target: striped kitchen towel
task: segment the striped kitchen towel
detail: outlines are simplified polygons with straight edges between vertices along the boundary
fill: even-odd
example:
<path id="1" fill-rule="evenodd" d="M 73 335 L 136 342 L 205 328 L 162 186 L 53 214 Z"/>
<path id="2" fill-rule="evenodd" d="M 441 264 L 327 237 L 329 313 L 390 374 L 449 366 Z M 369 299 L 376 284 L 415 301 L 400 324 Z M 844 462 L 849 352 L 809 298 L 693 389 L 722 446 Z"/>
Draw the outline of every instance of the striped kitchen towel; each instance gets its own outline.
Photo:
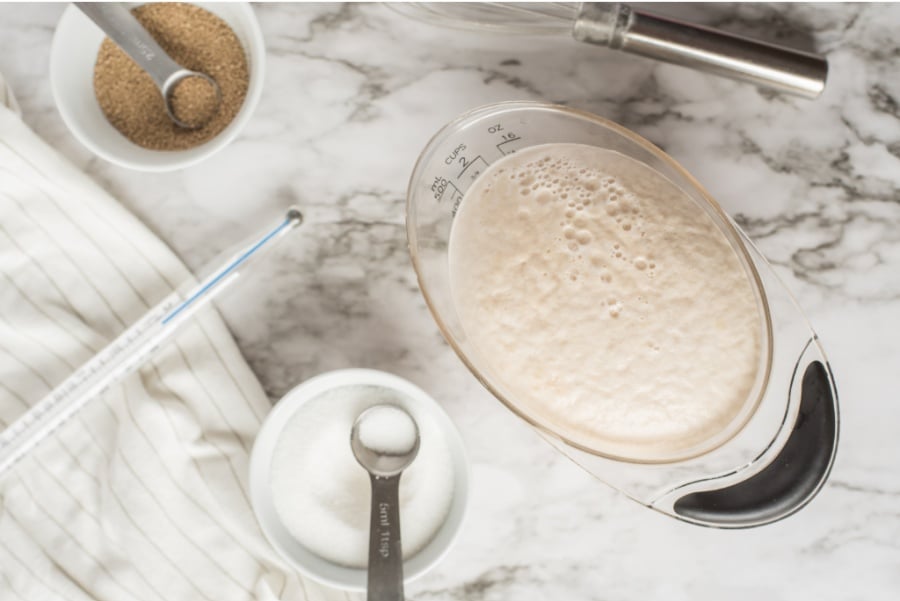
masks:
<path id="1" fill-rule="evenodd" d="M 311 600 L 343 599 L 347 596 L 302 580 L 282 563 L 261 535 L 248 500 L 247 477 L 248 451 L 270 404 L 218 314 L 207 309 L 149 365 L 94 401 L 0 479 L 0 601 L 68 600 L 150 601 Z M 6 426 L 190 275 L 175 255 L 130 213 L 44 143 L 19 119 L 11 96 L 0 77 L 0 427 Z"/>

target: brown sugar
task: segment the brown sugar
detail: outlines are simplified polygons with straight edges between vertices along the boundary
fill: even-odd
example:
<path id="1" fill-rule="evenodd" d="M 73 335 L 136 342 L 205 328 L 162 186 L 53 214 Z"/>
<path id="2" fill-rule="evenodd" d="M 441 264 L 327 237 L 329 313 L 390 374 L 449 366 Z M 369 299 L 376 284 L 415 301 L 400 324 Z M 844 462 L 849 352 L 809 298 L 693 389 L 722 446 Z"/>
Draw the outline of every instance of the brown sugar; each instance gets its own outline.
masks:
<path id="1" fill-rule="evenodd" d="M 182 124 L 190 128 L 196 128 L 201 127 L 207 123 L 217 114 L 220 102 L 219 93 L 214 83 L 202 77 L 196 76 L 189 76 L 177 81 L 170 94 L 170 108 L 174 117 Z"/>
<path id="2" fill-rule="evenodd" d="M 131 12 L 172 59 L 187 69 L 206 74 L 218 84 L 221 94 L 221 102 L 205 124 L 195 129 L 181 128 L 173 122 L 166 111 L 164 99 L 152 79 L 111 40 L 105 39 L 100 48 L 94 70 L 94 90 L 102 111 L 111 124 L 131 141 L 145 148 L 157 150 L 185 150 L 207 142 L 223 130 L 237 115 L 245 99 L 249 82 L 249 69 L 243 48 L 233 31 L 222 19 L 199 7 L 184 3 L 153 3 L 140 6 Z M 209 95 L 189 82 L 203 79 L 194 77 L 181 81 L 173 91 L 173 109 L 187 111 L 189 117 L 208 109 Z M 179 89 L 186 85 L 190 86 L 184 91 Z"/>

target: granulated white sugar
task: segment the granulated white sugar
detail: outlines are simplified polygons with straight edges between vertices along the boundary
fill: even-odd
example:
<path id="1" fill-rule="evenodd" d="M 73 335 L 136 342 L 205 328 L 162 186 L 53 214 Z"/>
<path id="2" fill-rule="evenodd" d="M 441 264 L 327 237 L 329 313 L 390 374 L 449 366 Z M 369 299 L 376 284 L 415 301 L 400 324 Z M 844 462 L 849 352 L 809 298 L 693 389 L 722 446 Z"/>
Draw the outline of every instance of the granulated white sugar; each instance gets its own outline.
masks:
<path id="1" fill-rule="evenodd" d="M 391 405 L 383 405 L 370 409 L 366 414 L 366 418 L 359 424 L 359 439 L 364 447 L 377 453 L 389 455 L 402 455 L 408 453 L 414 448 L 418 434 L 416 424 L 406 412 Z"/>
<path id="2" fill-rule="evenodd" d="M 453 493 L 453 464 L 440 428 L 423 412 L 416 412 L 397 391 L 369 386 L 348 386 L 329 391 L 301 405 L 284 427 L 273 454 L 270 477 L 274 505 L 283 524 L 296 540 L 313 553 L 333 563 L 350 567 L 361 568 L 367 566 L 371 491 L 368 472 L 355 461 L 350 444 L 350 433 L 357 416 L 372 405 L 399 404 L 412 414 L 420 432 L 420 448 L 414 461 L 403 473 L 400 480 L 400 513 L 403 554 L 406 559 L 420 551 L 435 535 L 447 517 Z M 381 440 L 395 443 L 409 435 L 405 429 L 388 436 L 381 435 Z"/>

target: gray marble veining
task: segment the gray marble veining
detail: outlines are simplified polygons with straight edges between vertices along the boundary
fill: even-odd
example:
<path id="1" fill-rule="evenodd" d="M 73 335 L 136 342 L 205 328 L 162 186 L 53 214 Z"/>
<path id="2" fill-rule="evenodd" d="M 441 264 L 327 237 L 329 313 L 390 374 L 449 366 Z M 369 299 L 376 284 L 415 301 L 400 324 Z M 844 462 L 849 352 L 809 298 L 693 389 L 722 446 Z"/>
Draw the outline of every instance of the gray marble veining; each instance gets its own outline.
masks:
<path id="1" fill-rule="evenodd" d="M 474 467 L 471 514 L 457 546 L 436 570 L 408 589 L 414 600 L 584 599 L 593 600 L 769 599 L 888 600 L 900 595 L 900 369 L 900 86 L 899 5 L 667 5 L 655 9 L 745 34 L 827 53 L 832 68 L 825 93 L 815 102 L 779 96 L 734 82 L 555 37 L 491 36 L 418 24 L 380 5 L 306 5 L 257 6 L 268 50 L 267 81 L 261 105 L 242 135 L 218 156 L 185 171 L 156 175 L 126 171 L 93 157 L 66 131 L 52 102 L 47 74 L 50 39 L 62 5 L 0 6 L 0 70 L 13 86 L 29 124 L 148 223 L 191 267 L 197 267 L 293 201 L 305 209 L 307 224 L 251 286 L 224 304 L 225 315 L 243 351 L 273 400 L 310 375 L 341 366 L 368 366 L 393 371 L 423 386 L 443 402 L 465 437 Z M 696 176 L 746 230 L 803 305 L 830 355 L 842 401 L 843 429 L 837 464 L 827 487 L 811 505 L 785 522 L 751 531 L 726 532 L 693 527 L 647 510 L 595 481 L 553 451 L 481 389 L 441 338 L 420 296 L 407 254 L 404 223 L 405 187 L 417 155 L 433 132 L 459 113 L 483 103 L 514 99 L 541 99 L 589 110 L 633 129 L 664 148 Z"/>

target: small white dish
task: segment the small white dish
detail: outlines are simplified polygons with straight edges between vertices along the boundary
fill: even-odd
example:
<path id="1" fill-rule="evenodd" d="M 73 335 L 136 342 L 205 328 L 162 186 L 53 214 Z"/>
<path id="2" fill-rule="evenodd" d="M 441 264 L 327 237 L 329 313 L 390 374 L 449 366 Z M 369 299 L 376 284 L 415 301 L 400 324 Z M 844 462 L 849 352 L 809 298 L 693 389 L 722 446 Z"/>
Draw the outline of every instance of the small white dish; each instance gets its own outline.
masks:
<path id="1" fill-rule="evenodd" d="M 169 151 L 150 150 L 134 144 L 115 129 L 104 116 L 95 95 L 93 87 L 93 73 L 97 55 L 105 34 L 92 21 L 72 4 L 65 10 L 56 28 L 52 43 L 50 62 L 50 83 L 55 102 L 64 122 L 75 137 L 92 152 L 109 162 L 140 171 L 161 172 L 184 168 L 199 162 L 223 148 L 239 133 L 251 116 L 261 96 L 265 67 L 265 49 L 263 36 L 250 3 L 198 3 L 196 4 L 221 18 L 232 28 L 242 45 L 247 58 L 250 78 L 247 94 L 242 107 L 231 123 L 214 138 L 203 144 L 187 150 Z"/>
<path id="2" fill-rule="evenodd" d="M 346 369 L 325 373 L 307 380 L 293 389 L 279 401 L 264 422 L 256 438 L 250 460 L 250 495 L 256 516 L 263 532 L 272 545 L 286 561 L 302 574 L 323 584 L 348 591 L 362 592 L 366 590 L 367 569 L 346 567 L 321 558 L 298 543 L 282 523 L 274 504 L 270 482 L 270 470 L 273 454 L 283 429 L 301 406 L 329 391 L 344 387 L 371 386 L 399 392 L 397 403 L 410 413 L 417 422 L 431 421 L 441 433 L 449 451 L 454 472 L 454 491 L 447 516 L 433 538 L 416 554 L 404 561 L 404 580 L 408 582 L 422 575 L 438 563 L 450 549 L 462 524 L 468 497 L 468 464 L 462 440 L 453 423 L 437 402 L 420 388 L 397 376 L 384 372 L 366 369 Z"/>

